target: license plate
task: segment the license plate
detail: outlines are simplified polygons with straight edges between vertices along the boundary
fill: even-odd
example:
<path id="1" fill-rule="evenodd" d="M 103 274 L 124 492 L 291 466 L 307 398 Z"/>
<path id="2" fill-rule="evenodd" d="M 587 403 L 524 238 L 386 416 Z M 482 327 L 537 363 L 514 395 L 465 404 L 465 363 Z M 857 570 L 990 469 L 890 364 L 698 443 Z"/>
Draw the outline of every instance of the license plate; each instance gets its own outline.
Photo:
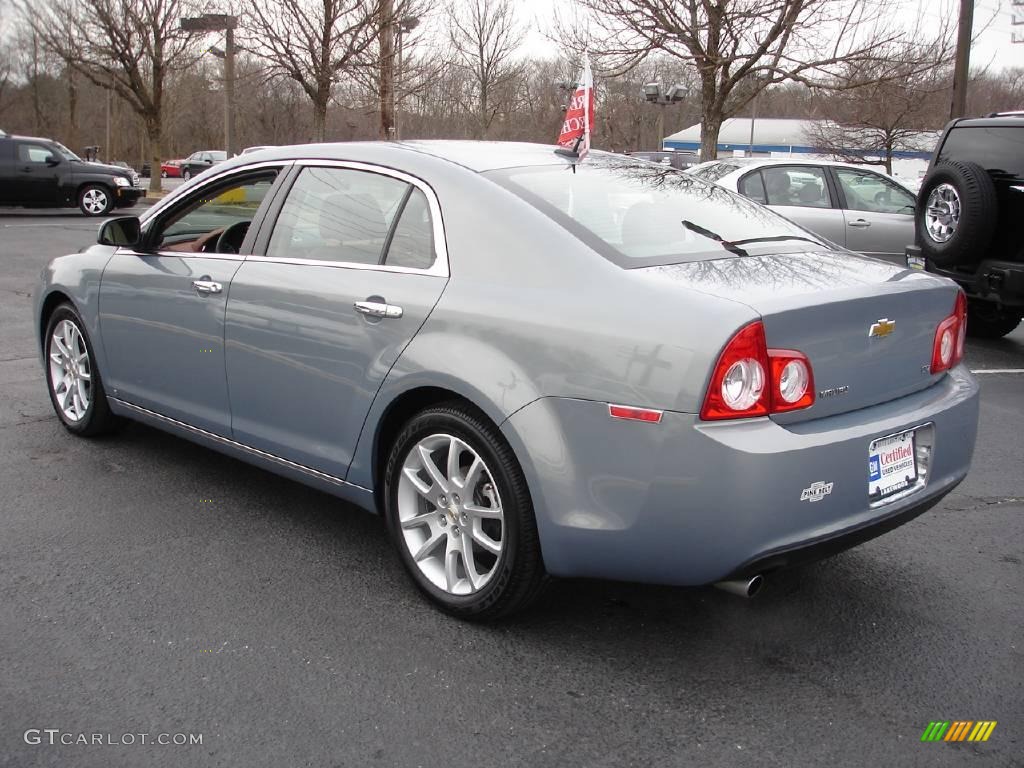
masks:
<path id="1" fill-rule="evenodd" d="M 906 258 L 907 267 L 914 269 L 923 270 L 925 269 L 925 261 L 924 257 L 907 255 Z"/>
<path id="2" fill-rule="evenodd" d="M 873 441 L 869 447 L 869 459 L 868 463 L 869 475 L 868 490 L 869 496 L 875 499 L 882 498 L 899 492 L 915 484 L 918 476 L 916 462 L 914 430 L 905 432 Z"/>

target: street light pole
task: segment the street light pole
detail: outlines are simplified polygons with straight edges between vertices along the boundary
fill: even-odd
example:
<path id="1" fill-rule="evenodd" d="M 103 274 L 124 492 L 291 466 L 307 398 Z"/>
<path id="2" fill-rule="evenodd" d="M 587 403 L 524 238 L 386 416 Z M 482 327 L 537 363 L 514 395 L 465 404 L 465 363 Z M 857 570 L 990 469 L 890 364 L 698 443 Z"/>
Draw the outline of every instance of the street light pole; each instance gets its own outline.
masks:
<path id="1" fill-rule="evenodd" d="M 657 121 L 658 151 L 664 150 L 664 119 L 665 107 L 680 102 L 685 98 L 686 90 L 684 86 L 678 84 L 665 91 L 660 83 L 648 83 L 643 86 L 643 94 L 646 102 L 659 106 L 659 111 Z"/>
<path id="2" fill-rule="evenodd" d="M 230 158 L 235 152 L 235 53 L 234 30 L 233 25 L 227 27 L 225 31 L 225 55 L 224 62 L 225 114 L 224 120 L 225 136 L 224 140 L 227 157 Z"/>
<path id="3" fill-rule="evenodd" d="M 395 140 L 400 140 L 401 136 L 400 126 L 401 110 L 401 98 L 397 93 L 402 82 L 403 68 L 403 59 L 404 39 L 405 35 L 412 31 L 419 23 L 419 18 L 414 16 L 407 16 L 397 22 L 395 33 L 397 37 L 397 70 L 395 74 L 395 80 L 392 84 L 391 96 L 393 105 L 394 136 Z"/>
<path id="4" fill-rule="evenodd" d="M 225 14 L 208 13 L 198 17 L 181 18 L 180 26 L 183 31 L 202 32 L 225 31 L 225 49 L 222 53 L 214 49 L 210 49 L 215 55 L 222 56 L 224 60 L 223 74 L 224 78 L 225 112 L 224 117 L 224 138 L 225 150 L 229 158 L 235 151 L 235 112 L 234 108 L 235 52 L 234 30 L 237 26 L 237 16 Z"/>

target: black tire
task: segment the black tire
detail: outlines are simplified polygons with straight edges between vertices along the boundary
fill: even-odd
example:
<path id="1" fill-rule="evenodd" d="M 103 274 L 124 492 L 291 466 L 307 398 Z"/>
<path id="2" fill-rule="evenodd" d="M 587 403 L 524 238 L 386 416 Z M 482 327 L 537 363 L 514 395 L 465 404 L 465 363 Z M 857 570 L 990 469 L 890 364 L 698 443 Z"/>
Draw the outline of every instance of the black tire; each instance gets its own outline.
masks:
<path id="1" fill-rule="evenodd" d="M 101 376 L 95 361 L 94 349 L 82 320 L 72 305 L 64 302 L 56 308 L 48 320 L 44 340 L 45 357 L 44 364 L 46 383 L 52 406 L 61 422 L 67 430 L 79 436 L 91 437 L 111 432 L 121 424 L 121 420 L 110 411 Z M 89 392 L 89 405 L 85 409 L 84 417 L 77 420 L 70 419 L 62 409 L 55 393 L 52 379 L 51 356 L 55 351 L 53 337 L 57 325 L 66 320 L 72 322 L 80 334 L 88 356 L 90 381 Z"/>
<path id="2" fill-rule="evenodd" d="M 967 334 L 972 337 L 993 339 L 1002 338 L 1017 328 L 1024 316 L 1021 310 L 1013 310 L 999 307 L 993 303 L 976 301 L 970 301 L 968 309 Z"/>
<path id="3" fill-rule="evenodd" d="M 481 621 L 492 620 L 524 609 L 537 598 L 547 581 L 531 498 L 520 466 L 512 450 L 496 428 L 480 413 L 460 402 L 442 404 L 419 413 L 406 424 L 392 445 L 384 475 L 384 515 L 389 532 L 405 568 L 421 591 L 443 610 L 460 618 Z M 403 538 L 398 515 L 398 482 L 405 459 L 421 439 L 440 432 L 452 435 L 463 441 L 483 459 L 497 488 L 504 516 L 503 550 L 494 566 L 496 570 L 481 590 L 469 595 L 454 595 L 435 586 L 420 570 Z"/>
<path id="4" fill-rule="evenodd" d="M 161 170 L 160 174 L 161 178 L 165 179 L 168 178 L 168 172 L 165 170 Z"/>
<path id="5" fill-rule="evenodd" d="M 923 255 L 939 267 L 966 266 L 980 259 L 986 252 L 995 232 L 998 210 L 998 204 L 994 182 L 984 168 L 975 163 L 947 160 L 934 168 L 924 181 L 917 199 L 916 226 Z M 937 241 L 927 227 L 928 201 L 933 191 L 943 183 L 952 186 L 960 200 L 960 218 L 946 241 Z"/>
<path id="6" fill-rule="evenodd" d="M 113 209 L 115 202 L 114 196 L 110 189 L 100 184 L 87 184 L 79 190 L 78 205 L 83 214 L 91 217 L 107 215 Z"/>

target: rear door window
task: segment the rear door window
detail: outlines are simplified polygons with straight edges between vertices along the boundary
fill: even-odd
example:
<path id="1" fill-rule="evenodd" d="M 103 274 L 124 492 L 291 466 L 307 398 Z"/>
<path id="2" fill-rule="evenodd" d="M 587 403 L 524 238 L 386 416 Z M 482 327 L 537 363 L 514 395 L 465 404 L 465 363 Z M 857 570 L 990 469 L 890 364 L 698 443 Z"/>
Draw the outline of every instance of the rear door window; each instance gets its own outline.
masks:
<path id="1" fill-rule="evenodd" d="M 410 184 L 392 177 L 372 172 L 345 168 L 308 167 L 303 169 L 291 188 L 275 225 L 266 253 L 269 258 L 293 258 L 344 263 L 378 264 L 382 261 L 389 233 L 404 201 Z"/>

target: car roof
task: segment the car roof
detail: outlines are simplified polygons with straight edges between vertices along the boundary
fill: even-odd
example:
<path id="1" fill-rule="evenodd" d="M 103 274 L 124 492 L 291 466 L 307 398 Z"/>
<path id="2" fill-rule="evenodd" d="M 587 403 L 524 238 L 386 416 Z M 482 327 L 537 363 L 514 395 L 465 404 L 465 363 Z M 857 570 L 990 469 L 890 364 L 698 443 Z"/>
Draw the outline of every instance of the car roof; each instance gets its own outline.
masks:
<path id="1" fill-rule="evenodd" d="M 978 118 L 967 118 L 958 120 L 950 128 L 961 127 L 1024 127 L 1024 113 L 1020 112 L 1010 112 Z"/>
<path id="2" fill-rule="evenodd" d="M 259 161 L 315 158 L 320 159 L 351 159 L 365 149 L 376 155 L 393 153 L 396 161 L 405 153 L 415 153 L 445 160 L 475 172 L 527 166 L 560 165 L 571 163 L 574 159 L 554 153 L 558 146 L 517 142 L 450 140 L 414 140 L 394 142 L 384 141 L 323 143 L 272 147 L 258 151 Z M 246 161 L 256 157 L 257 151 L 246 155 Z"/>
<path id="3" fill-rule="evenodd" d="M 20 135 L 7 135 L 0 138 L 5 138 L 15 140 L 23 140 L 55 143 L 53 139 L 44 137 L 40 137 Z"/>

